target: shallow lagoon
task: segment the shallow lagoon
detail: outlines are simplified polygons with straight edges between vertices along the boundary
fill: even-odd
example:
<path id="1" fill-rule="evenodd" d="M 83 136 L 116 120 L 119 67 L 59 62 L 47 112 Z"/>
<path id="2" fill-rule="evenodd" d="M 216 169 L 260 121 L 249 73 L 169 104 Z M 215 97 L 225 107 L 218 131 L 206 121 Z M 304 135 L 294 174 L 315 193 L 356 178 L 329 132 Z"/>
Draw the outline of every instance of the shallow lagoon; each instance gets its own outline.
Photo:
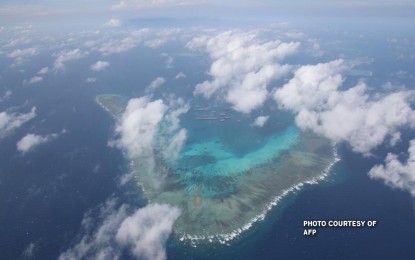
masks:
<path id="1" fill-rule="evenodd" d="M 249 124 L 253 120 L 239 117 L 226 108 L 216 107 L 203 109 L 196 107 L 183 116 L 182 125 L 189 133 L 188 139 L 177 160 L 164 160 L 162 156 L 156 156 L 163 151 L 155 151 L 155 159 L 150 166 L 148 158 L 135 158 L 130 162 L 137 181 L 151 203 L 166 203 L 179 207 L 182 212 L 174 227 L 175 233 L 182 240 L 188 240 L 194 243 L 207 241 L 225 243 L 251 227 L 253 223 L 262 220 L 267 212 L 291 191 L 298 189 L 305 183 L 315 183 L 324 177 L 337 158 L 334 147 L 328 140 L 309 133 L 305 133 L 288 123 L 266 133 Z M 115 95 L 98 95 L 96 101 L 116 118 L 120 116 L 127 102 L 126 98 Z M 161 135 L 156 138 L 165 138 Z"/>

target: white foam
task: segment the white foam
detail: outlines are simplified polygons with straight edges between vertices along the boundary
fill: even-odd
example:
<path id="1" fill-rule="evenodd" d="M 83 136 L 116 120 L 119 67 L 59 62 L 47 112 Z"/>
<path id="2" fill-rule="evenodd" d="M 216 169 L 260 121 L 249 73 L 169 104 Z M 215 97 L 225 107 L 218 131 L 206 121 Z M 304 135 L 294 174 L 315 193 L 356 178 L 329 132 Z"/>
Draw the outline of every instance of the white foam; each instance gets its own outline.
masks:
<path id="1" fill-rule="evenodd" d="M 330 172 L 333 167 L 340 159 L 338 154 L 337 147 L 335 143 L 333 143 L 332 146 L 334 157 L 333 161 L 322 171 L 322 174 L 311 179 L 294 185 L 287 189 L 283 190 L 281 194 L 274 198 L 265 208 L 262 212 L 254 217 L 241 227 L 229 233 L 226 233 L 206 236 L 204 235 L 195 236 L 197 235 L 181 234 L 175 234 L 179 236 L 179 240 L 183 242 L 188 242 L 191 246 L 196 247 L 200 243 L 204 243 L 208 242 L 211 243 L 218 242 L 224 245 L 229 245 L 229 242 L 239 237 L 240 235 L 248 230 L 256 223 L 264 220 L 268 212 L 274 207 L 285 197 L 289 194 L 296 191 L 300 191 L 302 187 L 306 184 L 313 185 L 317 184 L 324 180 L 329 176 Z"/>

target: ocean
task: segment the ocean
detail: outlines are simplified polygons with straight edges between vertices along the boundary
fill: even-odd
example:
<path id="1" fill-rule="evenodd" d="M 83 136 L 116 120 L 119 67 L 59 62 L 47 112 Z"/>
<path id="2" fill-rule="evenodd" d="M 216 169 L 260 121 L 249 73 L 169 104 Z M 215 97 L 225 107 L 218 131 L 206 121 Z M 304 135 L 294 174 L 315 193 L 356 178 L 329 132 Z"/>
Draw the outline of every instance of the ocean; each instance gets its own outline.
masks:
<path id="1" fill-rule="evenodd" d="M 98 215 L 99 208 L 110 198 L 117 198 L 119 202 L 128 204 L 135 208 L 143 207 L 148 203 L 139 186 L 132 182 L 121 186 L 121 177 L 130 171 L 129 164 L 121 150 L 108 146 L 108 141 L 114 138 L 115 120 L 95 102 L 96 95 L 113 93 L 130 97 L 143 96 L 144 87 L 156 77 L 162 75 L 171 80 L 181 69 L 186 69 L 187 78 L 167 83 L 179 97 L 185 95 L 195 104 L 203 101 L 191 98 L 194 85 L 208 79 L 206 60 L 196 63 L 191 62 L 196 57 L 179 55 L 181 49 L 173 56 L 176 69 L 166 69 L 162 66 L 167 58 L 157 51 L 139 46 L 134 54 L 122 53 L 115 57 L 108 58 L 117 71 L 108 71 L 99 76 L 96 83 L 90 85 L 84 81 L 89 76 L 89 66 L 100 56 L 93 54 L 78 64 L 67 64 L 66 73 L 47 76 L 41 84 L 36 86 L 22 86 L 23 72 L 3 67 L 1 81 L 13 91 L 11 98 L 0 103 L 0 112 L 13 107 L 19 111 L 29 111 L 32 106 L 36 106 L 38 116 L 9 136 L 1 140 L 0 155 L 0 259 L 55 259 L 63 252 L 79 241 L 83 234 L 82 220 L 86 214 Z M 218 243 L 202 243 L 195 246 L 181 241 L 173 234 L 166 243 L 167 259 L 363 259 L 413 259 L 415 253 L 412 240 L 415 230 L 415 204 L 408 192 L 390 188 L 380 181 L 371 180 L 367 174 L 373 165 L 382 163 L 388 151 L 399 154 L 408 149 L 408 140 L 415 138 L 412 132 L 403 132 L 402 141 L 393 149 L 386 145 L 376 150 L 371 157 L 364 157 L 351 151 L 347 144 L 338 144 L 337 149 L 340 159 L 331 170 L 327 178 L 318 184 L 311 185 L 307 184 L 286 196 L 267 213 L 264 220 L 254 223 L 251 228 L 226 245 Z M 384 44 L 371 49 L 379 39 L 369 37 L 371 45 L 364 41 L 362 46 L 353 46 L 346 53 L 347 58 L 353 59 L 369 53 L 379 59 L 369 66 L 374 76 L 364 78 L 378 90 L 382 88 L 379 84 L 389 77 L 396 81 L 399 77 L 393 73 L 404 67 L 410 72 L 414 70 L 404 61 L 395 61 L 392 69 L 385 66 L 392 58 L 380 55 L 389 48 Z M 304 236 L 304 220 L 376 220 L 378 224 L 373 228 L 318 228 L 315 236 Z M 40 134 L 58 133 L 65 130 L 56 140 L 38 147 L 35 151 L 23 155 L 16 151 L 16 144 L 26 133 L 33 132 Z M 261 129 L 259 135 L 270 136 L 273 129 L 283 130 L 294 121 L 291 114 L 280 111 L 280 121 L 270 119 L 270 128 Z M 39 56 L 25 68 L 25 75 L 35 74 L 39 68 L 38 64 L 50 64 L 52 60 L 49 54 Z M 339 50 L 347 47 L 334 45 L 327 39 L 325 47 L 328 53 L 325 59 L 337 58 Z M 260 144 L 247 144 L 232 151 L 240 155 L 246 154 L 250 147 Z M 302 58 L 299 54 L 290 61 L 314 62 L 320 58 Z M 232 138 L 239 127 L 234 124 L 232 131 L 222 132 L 224 138 Z M 360 35 L 356 34 L 341 36 L 350 40 L 343 45 L 351 44 Z M 270 113 L 276 110 L 274 103 L 258 113 Z M 158 89 L 154 96 L 163 97 L 164 89 Z M 164 51 L 175 53 L 175 46 L 168 46 Z M 356 82 L 363 73 L 351 77 L 351 82 Z M 243 123 L 250 122 L 252 118 L 240 116 Z M 196 132 L 189 136 L 195 139 L 200 132 Z M 410 84 L 412 79 L 401 79 Z M 131 255 L 123 254 L 126 259 Z M 354 52 L 361 47 L 360 52 Z"/>
<path id="2" fill-rule="evenodd" d="M 228 246 L 194 248 L 184 247 L 177 241 L 170 240 L 167 247 L 169 259 L 315 259 L 386 259 L 390 258 L 411 259 L 415 253 L 411 239 L 415 230 L 415 224 L 413 220 L 415 216 L 414 202 L 407 192 L 392 189 L 379 182 L 370 179 L 366 174 L 373 165 L 364 158 L 351 152 L 346 147 L 340 147 L 341 159 L 332 170 L 329 178 L 317 185 L 308 185 L 303 189 L 288 196 L 268 214 L 264 221 L 258 223 L 240 239 L 233 242 Z M 331 227 L 317 228 L 317 234 L 313 236 L 304 236 L 303 220 L 375 220 L 379 223 L 373 228 L 337 228 Z"/>

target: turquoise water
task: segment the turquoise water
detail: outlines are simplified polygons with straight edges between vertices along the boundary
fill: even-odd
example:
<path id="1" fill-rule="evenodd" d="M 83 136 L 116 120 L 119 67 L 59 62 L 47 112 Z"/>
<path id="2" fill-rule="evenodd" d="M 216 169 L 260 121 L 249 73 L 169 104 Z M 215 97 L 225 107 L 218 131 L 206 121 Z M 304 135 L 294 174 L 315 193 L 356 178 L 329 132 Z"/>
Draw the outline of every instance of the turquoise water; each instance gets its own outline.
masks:
<path id="1" fill-rule="evenodd" d="M 283 152 L 289 149 L 299 141 L 299 131 L 294 127 L 289 127 L 283 132 L 271 137 L 266 140 L 264 145 L 258 149 L 249 152 L 242 156 L 236 155 L 224 146 L 219 139 L 193 144 L 185 148 L 181 154 L 176 168 L 176 172 L 179 176 L 180 182 L 184 184 L 187 190 L 191 194 L 197 193 L 202 197 L 220 197 L 235 192 L 236 186 L 236 179 L 240 175 L 245 173 L 255 167 L 264 164 L 269 163 Z"/>
<path id="2" fill-rule="evenodd" d="M 252 123 L 255 118 L 243 117 L 219 105 L 208 108 L 192 109 L 181 117 L 181 126 L 187 130 L 188 137 L 176 160 L 163 157 L 163 146 L 155 146 L 153 158 L 143 157 L 132 158 L 130 165 L 138 183 L 150 203 L 166 203 L 181 208 L 181 214 L 174 227 L 175 234 L 181 241 L 189 241 L 193 244 L 217 241 L 221 243 L 226 243 L 251 227 L 254 223 L 262 220 L 270 209 L 289 193 L 299 188 L 305 183 L 315 183 L 333 163 L 335 156 L 332 145 L 328 140 L 311 134 L 302 132 L 293 125 L 291 120 L 285 120 L 283 112 L 276 111 L 264 128 L 253 127 Z M 97 102 L 116 118 L 120 113 L 124 98 L 113 95 L 97 96 Z M 172 134 L 166 135 L 161 128 L 155 143 L 168 144 Z"/>

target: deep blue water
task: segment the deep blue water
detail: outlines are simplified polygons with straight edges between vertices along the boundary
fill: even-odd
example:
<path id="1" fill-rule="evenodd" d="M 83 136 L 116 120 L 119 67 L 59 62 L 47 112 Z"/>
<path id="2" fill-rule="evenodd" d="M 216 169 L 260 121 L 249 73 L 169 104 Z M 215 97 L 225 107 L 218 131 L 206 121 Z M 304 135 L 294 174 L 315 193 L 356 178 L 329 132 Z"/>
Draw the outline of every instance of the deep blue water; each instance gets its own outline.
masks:
<path id="1" fill-rule="evenodd" d="M 412 259 L 415 254 L 412 239 L 415 229 L 415 211 L 414 202 L 407 192 L 392 189 L 377 181 L 370 180 L 366 174 L 376 160 L 368 160 L 341 147 L 342 160 L 333 169 L 333 175 L 325 182 L 319 185 L 308 186 L 302 191 L 288 197 L 268 215 L 266 219 L 229 246 L 210 245 L 193 248 L 183 245 L 172 237 L 168 240 L 167 251 L 168 259 L 304 259 L 353 259 L 357 258 L 376 259 Z M 122 171 L 123 160 L 118 151 L 106 148 L 107 128 L 111 123 L 103 116 L 102 131 L 94 127 L 94 135 L 87 135 L 87 120 L 77 117 L 73 122 L 83 122 L 85 129 L 73 130 L 54 142 L 39 148 L 39 152 L 20 157 L 15 155 L 7 156 L 2 148 L 1 160 L 2 168 L 0 196 L 2 208 L 10 209 L 0 215 L 1 230 L 0 251 L 3 259 L 14 259 L 19 256 L 29 243 L 34 242 L 36 246 L 36 259 L 49 259 L 54 258 L 71 244 L 79 231 L 83 213 L 101 203 L 114 193 L 133 203 L 135 194 L 122 193 L 116 185 L 116 175 Z M 318 235 L 311 237 L 303 236 L 303 220 L 320 220 L 343 219 L 352 220 L 357 219 L 376 220 L 380 223 L 375 228 L 352 229 L 318 228 Z M 91 170 L 99 161 L 100 171 L 95 173 Z M 94 116 L 103 115 L 98 110 Z"/>
<path id="2" fill-rule="evenodd" d="M 112 134 L 111 129 L 113 121 L 100 107 L 95 104 L 92 95 L 81 82 L 84 78 L 68 75 L 70 80 L 57 80 L 52 78 L 37 88 L 14 88 L 12 98 L 8 102 L 18 105 L 28 103 L 20 111 L 28 111 L 32 105 L 37 107 L 37 117 L 1 141 L 0 152 L 0 207 L 3 211 L 0 215 L 0 254 L 2 259 L 18 259 L 29 243 L 35 243 L 35 259 L 54 259 L 73 241 L 80 228 L 83 215 L 86 211 L 105 201 L 110 195 L 117 192 L 116 180 L 118 175 L 124 171 L 122 155 L 118 151 L 107 147 L 107 143 Z M 16 150 L 16 142 L 27 133 L 45 134 L 60 132 L 63 128 L 68 131 L 55 140 L 38 147 L 36 151 L 21 155 Z"/>
<path id="3" fill-rule="evenodd" d="M 415 204 L 409 193 L 392 189 L 379 182 L 371 180 L 366 174 L 373 165 L 374 160 L 368 160 L 351 152 L 343 147 L 341 151 L 342 160 L 334 167 L 333 173 L 326 182 L 318 185 L 308 186 L 302 191 L 287 197 L 280 205 L 273 209 L 264 221 L 257 225 L 242 239 L 235 241 L 229 246 L 220 246 L 216 249 L 209 246 L 198 248 L 184 248 L 171 239 L 168 249 L 170 259 L 320 259 L 412 259 L 415 255 L 412 238 L 415 231 Z M 303 220 L 378 220 L 378 225 L 373 228 L 317 228 L 317 236 L 304 236 Z"/>

